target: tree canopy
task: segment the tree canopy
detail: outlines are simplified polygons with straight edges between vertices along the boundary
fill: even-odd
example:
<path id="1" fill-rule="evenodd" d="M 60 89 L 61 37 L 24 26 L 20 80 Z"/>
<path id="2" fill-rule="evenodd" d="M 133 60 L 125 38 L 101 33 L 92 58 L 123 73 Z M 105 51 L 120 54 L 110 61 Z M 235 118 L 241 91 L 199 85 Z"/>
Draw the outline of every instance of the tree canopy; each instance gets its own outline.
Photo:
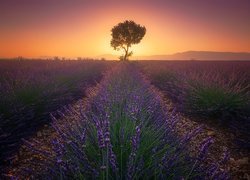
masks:
<path id="1" fill-rule="evenodd" d="M 129 47 L 130 49 L 131 45 L 140 43 L 146 32 L 146 28 L 145 27 L 135 23 L 135 22 L 130 20 L 130 21 L 127 20 L 122 23 L 120 23 L 112 28 L 111 32 L 112 32 L 111 36 L 112 34 L 111 46 L 115 49 L 113 50 L 118 50 L 123 49 L 125 54 L 119 58 L 121 59 L 119 60 L 128 60 L 128 57 L 132 55 L 133 52 L 131 50 L 129 53 Z"/>

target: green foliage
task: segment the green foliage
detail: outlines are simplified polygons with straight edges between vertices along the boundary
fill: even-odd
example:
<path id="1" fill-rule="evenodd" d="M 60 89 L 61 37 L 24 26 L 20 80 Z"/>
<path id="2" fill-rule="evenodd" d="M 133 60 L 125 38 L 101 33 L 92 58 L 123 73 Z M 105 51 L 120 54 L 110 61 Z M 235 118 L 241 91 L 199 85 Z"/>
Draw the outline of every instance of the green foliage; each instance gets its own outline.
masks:
<path id="1" fill-rule="evenodd" d="M 151 62 L 143 62 L 144 66 L 144 71 L 151 77 L 153 84 L 163 91 L 172 101 L 178 105 L 178 110 L 190 114 L 202 115 L 202 116 L 215 118 L 223 121 L 231 119 L 237 120 L 242 119 L 248 119 L 250 110 L 249 81 L 249 75 L 248 71 L 249 63 L 225 62 Z"/>
<path id="2" fill-rule="evenodd" d="M 222 88 L 218 87 L 213 87 L 205 86 L 199 85 L 201 86 L 197 86 L 191 90 L 187 99 L 187 106 L 191 110 L 196 112 L 197 113 L 203 114 L 215 117 L 221 117 L 229 115 L 236 115 L 242 109 L 247 105 L 247 100 L 241 93 L 233 92 L 229 92 Z"/>
<path id="3" fill-rule="evenodd" d="M 42 89 L 34 87 L 30 87 L 30 88 L 21 89 L 17 91 L 15 95 L 16 97 L 16 101 L 22 104 L 29 105 L 36 102 L 37 101 L 39 97 L 42 92 Z"/>

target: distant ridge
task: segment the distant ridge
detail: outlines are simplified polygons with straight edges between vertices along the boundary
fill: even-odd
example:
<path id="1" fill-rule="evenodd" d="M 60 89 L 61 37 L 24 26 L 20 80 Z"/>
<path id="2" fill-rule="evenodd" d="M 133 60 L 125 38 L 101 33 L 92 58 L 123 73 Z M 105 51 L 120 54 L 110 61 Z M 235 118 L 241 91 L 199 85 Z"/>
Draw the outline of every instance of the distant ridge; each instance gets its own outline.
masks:
<path id="1" fill-rule="evenodd" d="M 169 55 L 162 55 L 142 56 L 132 56 L 131 59 L 134 60 L 250 60 L 250 53 L 248 52 L 226 52 L 206 51 L 185 51 L 187 52 L 182 52 Z M 108 60 L 115 60 L 119 57 L 111 54 L 104 54 L 106 55 L 98 56 L 98 58 L 104 57 L 102 58 L 104 58 Z"/>
<path id="2" fill-rule="evenodd" d="M 215 60 L 224 61 L 230 61 L 235 60 L 250 61 L 250 52 L 226 52 L 206 51 L 184 51 L 186 52 L 181 52 L 168 55 L 160 55 L 140 56 L 133 56 L 129 59 L 134 60 L 208 60 L 217 61 Z M 21 57 L 23 56 L 8 58 L 0 57 L 0 60 L 9 59 L 17 59 L 21 58 L 26 59 L 53 59 L 57 58 L 62 59 L 74 59 L 80 59 L 84 60 L 89 59 L 95 59 L 100 60 L 104 58 L 104 59 L 109 60 L 118 60 L 119 56 L 118 55 L 108 54 L 98 55 L 100 56 L 90 57 L 83 57 L 85 56 L 79 57 L 71 57 L 53 56 L 49 56 L 29 57 Z"/>

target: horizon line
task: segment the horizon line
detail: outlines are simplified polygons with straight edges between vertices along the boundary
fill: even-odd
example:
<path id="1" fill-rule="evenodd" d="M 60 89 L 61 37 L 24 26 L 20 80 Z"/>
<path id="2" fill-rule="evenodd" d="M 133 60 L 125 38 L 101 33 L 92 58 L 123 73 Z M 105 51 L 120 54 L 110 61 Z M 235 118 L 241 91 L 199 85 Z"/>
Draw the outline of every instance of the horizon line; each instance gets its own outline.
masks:
<path id="1" fill-rule="evenodd" d="M 98 59 L 105 58 L 101 56 L 113 56 L 119 58 L 119 55 L 111 54 L 107 53 L 107 54 L 96 55 L 90 56 L 68 56 L 54 55 L 50 55 L 30 56 L 24 56 L 20 55 L 16 56 L 0 56 L 0 59 L 14 59 L 18 58 L 31 59 L 38 59 L 57 58 L 55 57 L 59 58 L 74 59 L 80 58 L 85 59 Z M 199 52 L 216 53 L 225 53 L 242 54 L 250 54 L 250 51 L 218 51 L 200 50 L 187 50 L 189 51 L 174 52 L 176 53 L 166 54 L 162 54 L 144 55 L 136 55 L 131 57 L 143 57 L 160 56 L 168 56 L 175 55 L 183 53 L 194 52 Z"/>

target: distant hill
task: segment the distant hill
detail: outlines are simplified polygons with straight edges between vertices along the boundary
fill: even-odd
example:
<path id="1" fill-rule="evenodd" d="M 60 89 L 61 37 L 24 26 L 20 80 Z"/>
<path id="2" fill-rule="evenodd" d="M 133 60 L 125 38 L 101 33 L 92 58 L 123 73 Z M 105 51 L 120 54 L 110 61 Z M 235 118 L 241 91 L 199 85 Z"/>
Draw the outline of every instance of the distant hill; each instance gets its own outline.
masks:
<path id="1" fill-rule="evenodd" d="M 204 51 L 185 51 L 187 52 L 182 52 L 169 55 L 162 55 L 142 56 L 132 56 L 131 59 L 136 60 L 250 60 L 250 53 L 246 52 L 224 52 Z M 98 56 L 98 58 L 102 57 L 109 60 L 114 60 L 118 59 L 118 56 L 113 55 L 109 54 L 104 54 L 106 55 Z"/>
<path id="2" fill-rule="evenodd" d="M 249 60 L 250 62 L 250 52 L 226 52 L 206 51 L 184 51 L 186 52 L 181 52 L 173 54 L 167 55 L 161 55 L 141 56 L 132 56 L 131 59 L 134 60 L 230 60 Z M 100 59 L 104 58 L 107 60 L 118 60 L 119 56 L 118 55 L 106 54 L 105 54 L 93 57 L 80 57 L 83 59 Z M 40 57 L 27 58 L 30 59 L 55 59 L 56 56 L 38 56 Z M 65 59 L 79 59 L 76 57 L 65 57 Z M 15 57 L 11 58 L 6 58 L 0 57 L 0 59 L 16 59 Z M 58 58 L 62 60 L 63 57 L 58 56 Z M 26 59 L 25 57 L 22 58 Z"/>

